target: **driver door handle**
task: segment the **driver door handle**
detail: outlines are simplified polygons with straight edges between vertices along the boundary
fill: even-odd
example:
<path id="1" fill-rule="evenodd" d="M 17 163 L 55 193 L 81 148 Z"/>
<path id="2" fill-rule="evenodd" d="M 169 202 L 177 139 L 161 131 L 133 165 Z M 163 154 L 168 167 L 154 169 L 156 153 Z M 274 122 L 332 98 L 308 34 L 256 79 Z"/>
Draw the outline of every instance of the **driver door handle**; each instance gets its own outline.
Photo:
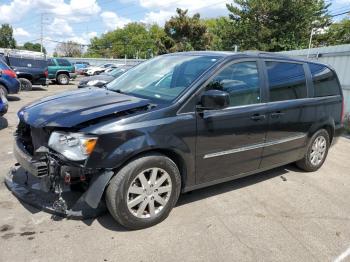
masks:
<path id="1" fill-rule="evenodd" d="M 266 115 L 262 114 L 255 114 L 249 118 L 251 118 L 251 120 L 255 121 L 264 120 L 266 117 Z"/>

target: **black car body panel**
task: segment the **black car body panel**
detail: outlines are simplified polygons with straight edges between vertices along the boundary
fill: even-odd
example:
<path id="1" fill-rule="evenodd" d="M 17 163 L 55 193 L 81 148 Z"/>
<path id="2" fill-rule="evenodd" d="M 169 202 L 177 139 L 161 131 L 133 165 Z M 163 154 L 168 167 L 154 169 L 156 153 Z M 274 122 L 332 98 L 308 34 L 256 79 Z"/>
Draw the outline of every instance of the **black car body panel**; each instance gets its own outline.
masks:
<path id="1" fill-rule="evenodd" d="M 90 120 L 117 114 L 128 110 L 147 106 L 150 102 L 146 100 L 100 89 L 91 89 L 78 90 L 72 91 L 42 99 L 25 107 L 20 111 L 19 118 L 26 123 L 36 128 L 47 127 L 57 127 L 66 128 L 73 127 Z"/>
<path id="2" fill-rule="evenodd" d="M 34 131 L 42 129 L 49 133 L 55 130 L 63 130 L 98 136 L 96 146 L 91 154 L 85 161 L 74 163 L 65 159 L 56 152 L 52 153 L 61 165 L 73 166 L 99 174 L 105 170 L 112 170 L 117 173 L 124 165 L 136 157 L 147 152 L 159 152 L 171 158 L 178 165 L 182 178 L 182 192 L 238 178 L 302 159 L 312 135 L 321 128 L 328 130 L 332 140 L 342 133 L 342 109 L 343 97 L 335 72 L 323 64 L 314 64 L 322 68 L 318 71 L 313 71 L 309 62 L 277 55 L 261 53 L 191 52 L 180 55 L 213 56 L 219 57 L 216 63 L 203 73 L 179 96 L 170 103 L 166 104 L 151 100 L 101 89 L 82 89 L 42 99 L 20 110 L 18 114 L 21 122 Z M 238 80 L 225 82 L 233 91 L 233 100 L 236 96 L 244 98 L 235 101 L 239 104 L 220 109 L 206 109 L 199 106 L 201 95 L 227 67 L 241 64 L 249 68 L 248 72 L 255 72 L 254 77 L 241 75 Z M 283 76 L 275 89 L 271 72 L 284 62 L 291 63 L 291 70 L 301 70 L 303 79 L 291 80 Z M 325 92 L 325 83 L 333 85 L 336 93 L 323 96 L 316 96 L 315 89 Z M 246 86 L 245 81 L 256 85 L 255 97 L 245 96 Z M 274 95 L 275 90 L 285 87 L 282 95 L 301 96 L 295 99 L 277 101 L 282 94 Z M 244 104 L 245 99 L 258 99 L 258 102 Z M 302 94 L 297 93 L 300 88 L 304 88 Z M 270 61 L 277 64 L 269 66 Z M 171 54 L 167 56 L 175 56 L 180 54 Z M 241 67 L 238 72 L 245 70 Z"/>

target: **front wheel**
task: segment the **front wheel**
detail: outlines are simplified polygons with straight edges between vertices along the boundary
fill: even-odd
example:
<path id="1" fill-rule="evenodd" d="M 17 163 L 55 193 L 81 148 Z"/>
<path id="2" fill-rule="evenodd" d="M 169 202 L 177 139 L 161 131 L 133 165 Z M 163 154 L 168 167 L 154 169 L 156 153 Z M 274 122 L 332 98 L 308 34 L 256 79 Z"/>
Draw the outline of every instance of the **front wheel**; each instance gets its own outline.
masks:
<path id="1" fill-rule="evenodd" d="M 152 226 L 160 222 L 166 218 L 176 203 L 180 193 L 181 185 L 181 178 L 178 168 L 174 162 L 166 156 L 159 154 L 149 154 L 138 158 L 130 162 L 117 173 L 111 180 L 106 192 L 106 200 L 107 206 L 112 216 L 123 226 L 130 229 L 140 229 Z"/>
<path id="2" fill-rule="evenodd" d="M 316 132 L 312 137 L 308 146 L 307 151 L 304 157 L 300 160 L 296 162 L 297 166 L 302 169 L 309 172 L 315 171 L 319 169 L 323 164 L 327 156 L 330 145 L 330 139 L 329 134 L 325 129 L 321 129 Z"/>
<path id="3" fill-rule="evenodd" d="M 0 85 L 0 97 L 2 95 L 6 98 L 8 96 L 8 92 L 6 88 L 7 87 L 5 87 L 2 85 Z"/>

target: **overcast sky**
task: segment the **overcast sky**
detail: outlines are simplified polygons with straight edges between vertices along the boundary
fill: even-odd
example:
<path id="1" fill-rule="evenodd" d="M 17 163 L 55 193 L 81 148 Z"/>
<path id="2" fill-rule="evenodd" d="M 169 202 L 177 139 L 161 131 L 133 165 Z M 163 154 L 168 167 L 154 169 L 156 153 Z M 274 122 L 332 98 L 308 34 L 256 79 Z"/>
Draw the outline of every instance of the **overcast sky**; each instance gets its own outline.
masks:
<path id="1" fill-rule="evenodd" d="M 117 27 L 121 28 L 126 24 L 133 21 L 140 21 L 148 23 L 156 23 L 163 25 L 165 20 L 173 15 L 177 7 L 185 9 L 189 9 L 190 14 L 198 12 L 204 17 L 214 17 L 227 14 L 227 10 L 225 4 L 231 2 L 220 0 L 0 0 L 0 23 L 9 23 L 13 26 L 16 39 L 19 45 L 27 41 L 34 42 L 39 42 L 40 34 L 40 20 L 41 14 L 43 14 L 44 30 L 43 29 L 45 40 L 44 45 L 51 54 L 56 44 L 47 40 L 62 41 L 72 40 L 84 44 L 88 44 L 90 38 L 101 34 Z M 350 10 L 350 0 L 326 0 L 326 2 L 332 2 L 330 13 L 335 14 Z"/>

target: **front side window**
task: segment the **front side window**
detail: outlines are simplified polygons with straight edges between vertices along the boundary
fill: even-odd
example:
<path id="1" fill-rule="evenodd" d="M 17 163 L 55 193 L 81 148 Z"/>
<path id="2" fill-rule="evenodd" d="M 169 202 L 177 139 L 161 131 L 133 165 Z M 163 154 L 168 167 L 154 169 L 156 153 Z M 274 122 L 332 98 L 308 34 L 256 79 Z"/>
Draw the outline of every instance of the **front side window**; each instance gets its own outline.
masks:
<path id="1" fill-rule="evenodd" d="M 270 92 L 270 102 L 307 98 L 307 92 L 306 79 L 304 69 L 302 64 L 293 63 L 285 62 L 274 62 L 268 61 L 266 64 L 268 76 L 268 80 Z"/>
<path id="2" fill-rule="evenodd" d="M 254 61 L 249 61 L 247 62 L 243 62 L 237 63 L 230 65 L 225 68 L 212 80 L 208 86 L 208 89 L 216 89 L 224 91 L 230 94 L 230 106 L 237 106 L 253 104 L 260 103 L 260 90 L 259 77 L 257 63 Z"/>
<path id="3" fill-rule="evenodd" d="M 312 75 L 314 90 L 314 97 L 322 97 L 326 96 L 339 95 L 340 93 L 340 89 L 335 73 L 333 72 L 327 67 L 323 65 L 315 64 L 310 63 L 309 66 Z"/>
<path id="4" fill-rule="evenodd" d="M 108 89 L 149 99 L 157 100 L 160 102 L 167 102 L 172 101 L 176 98 L 200 76 L 218 61 L 220 57 L 216 56 L 187 55 L 180 54 L 176 55 L 170 55 L 160 56 L 144 62 L 122 74 L 120 77 L 107 84 L 107 89 Z"/>

